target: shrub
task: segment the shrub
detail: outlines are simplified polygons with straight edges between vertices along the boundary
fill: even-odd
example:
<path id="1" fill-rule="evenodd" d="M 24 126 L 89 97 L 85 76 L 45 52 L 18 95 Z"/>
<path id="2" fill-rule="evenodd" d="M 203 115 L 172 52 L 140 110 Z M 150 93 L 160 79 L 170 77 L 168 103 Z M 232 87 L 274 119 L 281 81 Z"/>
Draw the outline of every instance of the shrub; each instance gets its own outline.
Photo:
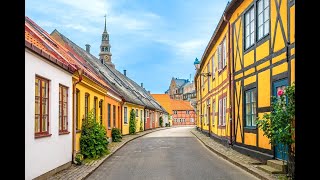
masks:
<path id="1" fill-rule="evenodd" d="M 107 149 L 108 142 L 106 134 L 106 130 L 104 126 L 99 124 L 94 116 L 94 114 L 92 110 L 91 110 L 88 115 L 88 116 L 84 121 L 82 126 L 82 130 L 80 140 L 80 148 L 81 152 L 84 156 L 84 158 L 98 158 L 102 156 L 108 152 Z"/>
<path id="2" fill-rule="evenodd" d="M 140 124 L 140 130 L 142 133 L 143 129 L 143 123 L 141 119 Z"/>
<path id="3" fill-rule="evenodd" d="M 165 123 L 165 127 L 169 127 L 169 123 Z"/>
<path id="4" fill-rule="evenodd" d="M 112 128 L 112 132 L 111 133 L 112 137 L 112 141 L 115 142 L 121 142 L 122 136 L 119 128 Z"/>
<path id="5" fill-rule="evenodd" d="M 135 134 L 136 132 L 136 122 L 135 117 L 136 119 L 135 111 L 132 109 L 130 113 L 129 128 L 129 134 Z"/>
<path id="6" fill-rule="evenodd" d="M 75 157 L 75 160 L 77 165 L 81 165 L 83 160 L 83 155 L 81 153 L 77 153 Z"/>
<path id="7" fill-rule="evenodd" d="M 161 117 L 160 116 L 159 121 L 160 127 L 163 127 L 163 118 Z"/>

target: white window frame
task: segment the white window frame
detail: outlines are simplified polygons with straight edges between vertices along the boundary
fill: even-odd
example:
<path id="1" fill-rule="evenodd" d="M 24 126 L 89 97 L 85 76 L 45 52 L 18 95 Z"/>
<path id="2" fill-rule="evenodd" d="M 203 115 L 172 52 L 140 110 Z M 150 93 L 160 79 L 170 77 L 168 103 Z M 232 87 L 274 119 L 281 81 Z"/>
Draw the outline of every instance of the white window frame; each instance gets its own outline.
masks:
<path id="1" fill-rule="evenodd" d="M 256 2 L 257 10 L 257 28 L 256 26 L 257 32 L 257 41 L 258 41 L 269 35 L 270 29 L 269 24 L 270 26 L 270 9 L 269 0 L 259 0 Z M 261 2 L 261 7 L 259 7 L 259 6 Z M 261 9 L 262 7 L 262 11 Z M 261 34 L 262 32 L 262 36 Z"/>
<path id="2" fill-rule="evenodd" d="M 253 46 L 255 43 L 255 12 L 254 7 L 253 5 L 250 9 L 245 12 L 244 17 L 244 23 L 245 21 L 244 28 L 244 43 L 245 41 L 244 48 L 246 50 Z M 249 36 L 248 34 L 249 32 Z"/>
<path id="3" fill-rule="evenodd" d="M 225 37 L 222 43 L 222 52 L 223 56 L 222 59 L 223 57 L 222 62 L 222 68 L 223 70 L 225 66 L 226 68 L 227 62 L 227 52 L 226 41 L 226 37 Z"/>
<path id="4" fill-rule="evenodd" d="M 211 61 L 212 59 L 212 79 L 215 79 L 215 67 L 214 58 L 216 51 L 212 56 Z"/>
<path id="5" fill-rule="evenodd" d="M 223 119 L 222 123 L 224 123 L 221 125 L 226 125 L 226 105 L 227 107 L 226 95 L 223 99 Z"/>
<path id="6" fill-rule="evenodd" d="M 223 109 L 222 111 L 222 99 L 219 99 L 219 103 L 218 107 L 219 109 L 218 110 L 219 114 L 218 112 L 219 116 L 218 117 L 219 123 L 217 124 L 222 125 L 223 118 L 222 113 Z"/>

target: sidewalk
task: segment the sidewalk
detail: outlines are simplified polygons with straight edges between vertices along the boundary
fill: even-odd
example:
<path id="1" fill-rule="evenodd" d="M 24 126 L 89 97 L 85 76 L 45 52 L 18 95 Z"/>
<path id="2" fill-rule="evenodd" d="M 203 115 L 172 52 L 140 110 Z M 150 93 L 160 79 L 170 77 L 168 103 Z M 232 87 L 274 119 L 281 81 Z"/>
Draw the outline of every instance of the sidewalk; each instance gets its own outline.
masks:
<path id="1" fill-rule="evenodd" d="M 170 128 L 172 127 L 162 127 L 164 128 L 159 128 L 151 130 L 140 132 L 134 135 L 124 135 L 121 142 L 113 142 L 109 143 L 108 147 L 110 152 L 111 153 L 98 160 L 92 161 L 90 163 L 86 164 L 79 165 L 72 164 L 69 168 L 58 173 L 49 178 L 49 180 L 54 180 L 58 179 L 62 180 L 67 179 L 75 179 L 79 180 L 80 179 L 84 179 L 92 173 L 101 164 L 113 154 L 123 146 L 127 143 L 137 138 L 153 132 Z"/>
<path id="2" fill-rule="evenodd" d="M 213 139 L 195 129 L 194 129 L 190 131 L 193 134 L 207 147 L 212 151 L 227 160 L 241 168 L 252 174 L 260 179 L 267 180 L 273 180 L 277 179 L 277 176 L 269 174 L 257 168 L 259 166 L 256 164 L 260 163 L 259 161 L 250 157 L 240 153 L 217 142 Z"/>

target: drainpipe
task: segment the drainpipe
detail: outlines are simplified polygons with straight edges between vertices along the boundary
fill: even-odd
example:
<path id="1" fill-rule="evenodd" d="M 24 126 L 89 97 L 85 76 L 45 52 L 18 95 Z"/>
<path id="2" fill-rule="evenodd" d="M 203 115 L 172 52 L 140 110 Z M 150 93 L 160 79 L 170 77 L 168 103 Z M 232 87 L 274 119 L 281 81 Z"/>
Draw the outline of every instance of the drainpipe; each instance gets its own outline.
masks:
<path id="1" fill-rule="evenodd" d="M 230 133 L 229 137 L 230 137 L 229 141 L 229 145 L 233 145 L 232 134 L 233 129 L 232 126 L 235 123 L 232 123 L 232 122 L 234 118 L 232 102 L 233 102 L 233 87 L 230 86 L 233 86 L 233 73 L 231 71 L 231 67 L 233 64 L 233 60 L 231 64 L 231 50 L 230 45 L 231 39 L 230 41 L 231 36 L 230 35 L 231 31 L 230 27 L 231 27 L 229 19 L 228 21 L 225 14 L 224 15 L 224 20 L 227 24 L 228 22 L 228 54 L 227 52 L 228 58 L 228 68 L 229 88 L 229 111 L 230 117 L 229 121 L 230 125 Z"/>
<path id="2" fill-rule="evenodd" d="M 77 82 L 73 83 L 73 139 L 72 137 L 73 145 L 72 162 L 75 163 L 76 163 L 75 159 L 76 153 L 76 122 L 77 120 L 75 116 L 77 110 L 75 105 L 76 103 L 76 85 L 82 81 L 82 79 L 83 69 L 78 69 L 77 72 L 78 72 L 79 78 Z"/>

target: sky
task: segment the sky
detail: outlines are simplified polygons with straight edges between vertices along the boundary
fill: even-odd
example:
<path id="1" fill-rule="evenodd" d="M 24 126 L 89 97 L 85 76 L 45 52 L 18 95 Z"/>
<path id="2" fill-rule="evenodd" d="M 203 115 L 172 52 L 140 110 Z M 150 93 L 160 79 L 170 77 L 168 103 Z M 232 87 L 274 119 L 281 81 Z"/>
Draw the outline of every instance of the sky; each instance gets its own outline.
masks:
<path id="1" fill-rule="evenodd" d="M 142 83 L 145 88 L 155 94 L 164 93 L 169 87 L 172 77 L 177 78 L 194 80 L 195 68 L 193 64 L 196 57 L 200 60 L 209 41 L 219 21 L 229 0 L 119 0 L 25 0 L 26 15 L 41 27 L 49 33 L 56 29 L 85 50 L 85 44 L 91 44 L 90 53 L 98 57 L 101 40 L 101 36 L 104 29 L 104 17 L 106 13 L 107 30 L 109 34 L 112 57 L 112 61 L 115 65 L 116 69 L 121 72 L 125 69 L 127 76 L 140 85 Z"/>

